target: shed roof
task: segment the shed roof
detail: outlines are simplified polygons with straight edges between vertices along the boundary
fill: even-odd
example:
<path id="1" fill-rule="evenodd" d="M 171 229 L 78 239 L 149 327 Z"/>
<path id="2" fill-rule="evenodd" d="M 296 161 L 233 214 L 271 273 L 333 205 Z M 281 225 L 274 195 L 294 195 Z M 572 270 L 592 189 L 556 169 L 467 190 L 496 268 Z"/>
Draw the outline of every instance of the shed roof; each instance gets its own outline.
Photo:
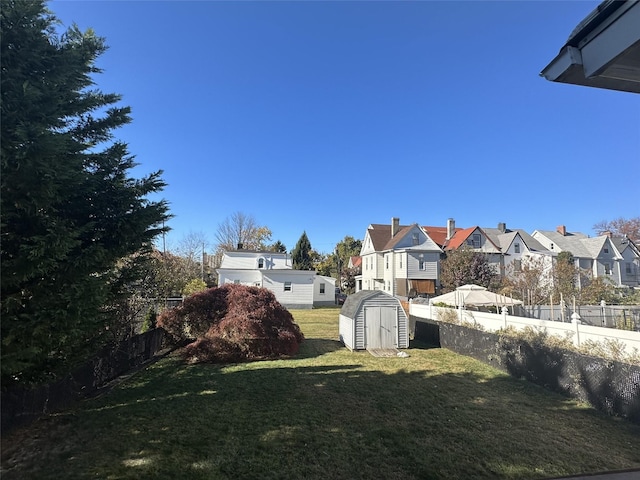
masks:
<path id="1" fill-rule="evenodd" d="M 388 297 L 390 301 L 394 301 L 399 305 L 401 305 L 399 300 L 393 296 L 381 290 L 361 290 L 361 291 L 348 295 L 340 311 L 340 314 L 349 318 L 353 318 L 363 302 L 368 299 L 380 295 Z"/>

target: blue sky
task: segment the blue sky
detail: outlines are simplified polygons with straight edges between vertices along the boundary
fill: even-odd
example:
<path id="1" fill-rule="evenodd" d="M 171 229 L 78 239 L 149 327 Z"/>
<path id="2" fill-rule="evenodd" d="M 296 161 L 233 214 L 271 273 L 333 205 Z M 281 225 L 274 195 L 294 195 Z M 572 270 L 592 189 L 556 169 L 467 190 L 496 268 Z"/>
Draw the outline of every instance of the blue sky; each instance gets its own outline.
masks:
<path id="1" fill-rule="evenodd" d="M 122 104 L 131 106 L 133 122 L 117 131 L 116 137 L 127 142 L 140 165 L 134 173 L 139 176 L 161 168 L 168 186 L 163 193 L 174 216 L 167 242 L 175 246 L 187 232 L 203 232 L 213 243 L 218 224 L 236 210 L 253 216 L 291 250 L 304 230 L 316 250 L 329 253 L 346 234 L 362 239 L 369 223 L 387 223 L 395 215 L 403 224 L 444 225 L 452 217 L 458 226 L 496 227 L 499 221 L 512 228 L 553 230 L 558 225 L 593 235 L 592 225 L 601 220 L 640 215 L 640 95 L 549 82 L 539 76 L 580 21 L 598 5 L 598 1 L 298 2 L 126 1 L 53 1 L 47 5 L 67 27 L 75 21 L 81 29 L 93 28 L 111 47 L 97 62 L 105 72 L 97 77 L 98 88 L 123 95 Z"/>

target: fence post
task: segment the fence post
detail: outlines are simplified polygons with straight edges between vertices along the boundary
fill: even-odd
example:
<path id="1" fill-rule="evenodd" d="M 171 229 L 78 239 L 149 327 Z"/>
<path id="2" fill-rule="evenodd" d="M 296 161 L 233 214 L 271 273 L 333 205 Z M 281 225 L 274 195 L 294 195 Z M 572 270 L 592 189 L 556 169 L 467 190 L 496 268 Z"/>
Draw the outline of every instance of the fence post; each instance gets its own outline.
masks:
<path id="1" fill-rule="evenodd" d="M 507 329 L 508 325 L 507 315 L 508 313 L 508 308 L 505 306 L 502 307 L 502 311 L 504 322 L 504 328 Z"/>
<path id="2" fill-rule="evenodd" d="M 580 345 L 579 326 L 581 322 L 580 319 L 580 315 L 576 312 L 574 312 L 571 316 L 571 323 L 575 324 L 575 328 L 576 338 L 574 343 L 579 347 Z"/>

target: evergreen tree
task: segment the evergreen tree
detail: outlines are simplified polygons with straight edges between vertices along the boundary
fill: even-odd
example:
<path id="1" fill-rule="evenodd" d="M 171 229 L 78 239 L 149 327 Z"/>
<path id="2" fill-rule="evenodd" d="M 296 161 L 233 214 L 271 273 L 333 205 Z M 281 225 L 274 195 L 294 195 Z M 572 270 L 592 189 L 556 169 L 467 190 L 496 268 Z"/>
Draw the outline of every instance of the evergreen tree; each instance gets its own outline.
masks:
<path id="1" fill-rule="evenodd" d="M 130 108 L 117 106 L 120 95 L 103 93 L 94 87 L 92 76 L 100 72 L 94 62 L 106 49 L 105 42 L 91 30 L 82 32 L 74 25 L 61 35 L 56 33 L 57 20 L 41 0 L 6 0 L 0 12 L 1 110 L 1 249 L 2 267 L 1 290 L 2 382 L 28 380 L 46 375 L 96 346 L 113 321 L 105 316 L 106 305 L 115 298 L 124 281 L 135 281 L 122 268 L 121 259 L 144 250 L 163 229 L 162 225 L 168 214 L 165 201 L 152 202 L 145 197 L 165 187 L 159 171 L 140 179 L 131 178 L 128 173 L 136 164 L 125 143 L 113 140 L 113 130 L 130 121 Z"/>
<path id="2" fill-rule="evenodd" d="M 305 230 L 291 253 L 292 254 L 293 268 L 300 270 L 313 270 L 312 248 Z"/>

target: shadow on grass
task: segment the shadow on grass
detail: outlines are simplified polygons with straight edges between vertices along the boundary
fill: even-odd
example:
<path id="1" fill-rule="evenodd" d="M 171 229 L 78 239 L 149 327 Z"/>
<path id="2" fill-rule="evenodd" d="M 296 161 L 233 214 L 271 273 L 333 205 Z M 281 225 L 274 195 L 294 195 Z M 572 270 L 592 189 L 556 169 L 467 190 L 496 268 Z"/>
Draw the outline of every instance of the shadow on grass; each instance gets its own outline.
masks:
<path id="1" fill-rule="evenodd" d="M 338 351 L 332 365 L 304 365 L 305 359 L 234 365 L 185 365 L 175 356 L 162 360 L 103 398 L 85 402 L 79 409 L 62 416 L 57 426 L 41 433 L 40 444 L 28 446 L 36 453 L 21 465 L 17 454 L 4 461 L 3 478 L 235 478 L 285 479 L 400 478 L 446 479 L 451 478 L 541 478 L 640 465 L 640 454 L 632 445 L 640 430 L 625 424 L 614 425 L 610 419 L 585 414 L 571 404 L 526 383 L 499 374 L 490 376 L 470 370 L 440 373 L 424 368 L 409 370 L 411 359 L 393 359 L 399 367 L 391 373 L 364 368 L 355 359 L 347 363 Z M 310 339 L 307 354 L 312 357 L 335 351 L 340 342 Z M 615 461 L 609 453 L 616 450 Z"/>
<path id="2" fill-rule="evenodd" d="M 294 358 L 311 358 L 327 354 L 345 348 L 343 344 L 339 341 L 335 340 L 316 338 L 306 338 L 301 344 L 299 354 Z"/>

